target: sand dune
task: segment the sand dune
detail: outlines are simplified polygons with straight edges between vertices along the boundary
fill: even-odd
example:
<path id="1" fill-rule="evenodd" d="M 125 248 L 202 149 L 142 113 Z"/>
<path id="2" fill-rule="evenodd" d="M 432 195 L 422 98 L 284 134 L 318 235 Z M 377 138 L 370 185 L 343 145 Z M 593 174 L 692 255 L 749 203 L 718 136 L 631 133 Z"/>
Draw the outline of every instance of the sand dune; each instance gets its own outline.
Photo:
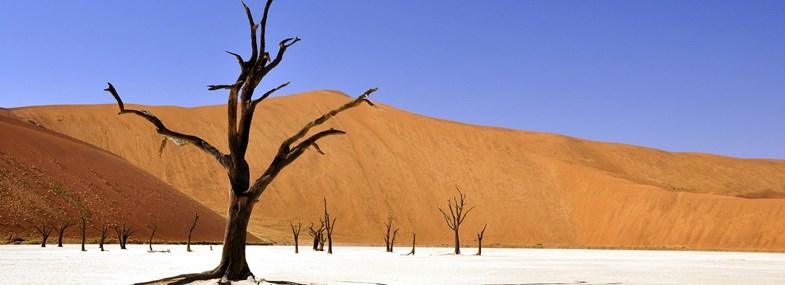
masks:
<path id="1" fill-rule="evenodd" d="M 31 124 L 11 119 L 0 114 L 0 197 L 0 226 L 5 238 L 11 235 L 40 239 L 33 227 L 43 223 L 50 225 L 76 221 L 83 212 L 89 221 L 87 234 L 91 240 L 99 236 L 102 223 L 117 224 L 125 223 L 140 232 L 132 235 L 132 239 L 146 240 L 150 231 L 145 225 L 158 225 L 156 240 L 184 240 L 194 212 L 199 212 L 201 216 L 193 237 L 195 241 L 210 240 L 221 240 L 225 221 L 221 216 L 158 179 L 117 156 L 94 146 Z M 66 231 L 66 237 L 73 238 L 79 235 L 75 225 Z"/>
<path id="2" fill-rule="evenodd" d="M 558 135 L 469 125 L 425 117 L 382 105 L 383 112 L 364 106 L 340 114 L 328 126 L 348 131 L 348 135 L 327 138 L 319 144 L 326 154 L 308 153 L 284 171 L 264 194 L 251 223 L 251 232 L 264 239 L 280 242 L 289 241 L 289 221 L 316 222 L 321 213 L 321 198 L 327 197 L 333 215 L 338 218 L 335 234 L 338 243 L 381 244 L 382 221 L 392 212 L 400 229 L 399 244 L 408 243 L 414 230 L 419 243 L 434 245 L 451 244 L 451 236 L 438 211 L 459 187 L 468 195 L 468 202 L 476 207 L 463 226 L 464 244 L 473 244 L 472 237 L 487 222 L 486 244 L 521 246 L 564 246 L 659 247 L 701 249 L 785 250 L 785 194 L 785 161 L 741 159 L 696 153 L 673 153 L 627 145 L 596 142 Z M 216 211 L 224 212 L 228 182 L 223 171 L 210 157 L 191 146 L 168 146 L 159 158 L 157 150 L 161 138 L 145 120 L 127 115 L 119 116 L 114 105 L 52 106 L 11 109 L 14 116 L 107 149 L 165 181 Z M 269 99 L 262 104 L 254 123 L 248 157 L 254 174 L 262 172 L 281 140 L 319 114 L 347 101 L 348 97 L 335 91 L 319 91 Z M 193 108 L 136 106 L 157 114 L 170 128 L 199 135 L 225 151 L 225 105 Z"/>

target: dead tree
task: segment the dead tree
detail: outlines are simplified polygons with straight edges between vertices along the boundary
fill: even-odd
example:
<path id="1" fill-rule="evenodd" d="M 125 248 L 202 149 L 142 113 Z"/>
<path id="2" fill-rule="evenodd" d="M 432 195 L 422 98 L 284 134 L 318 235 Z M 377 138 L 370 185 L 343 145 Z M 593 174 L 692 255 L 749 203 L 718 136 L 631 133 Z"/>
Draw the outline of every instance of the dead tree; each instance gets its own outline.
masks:
<path id="1" fill-rule="evenodd" d="M 99 247 L 101 251 L 104 251 L 104 246 L 106 238 L 108 234 L 106 222 L 102 226 L 101 234 L 99 242 Z"/>
<path id="2" fill-rule="evenodd" d="M 46 247 L 46 244 L 49 237 L 51 233 L 54 229 L 54 227 L 49 227 L 49 228 L 44 224 L 43 223 L 40 227 L 36 227 L 37 231 L 41 234 L 42 238 L 41 247 Z"/>
<path id="3" fill-rule="evenodd" d="M 149 239 L 149 251 L 152 252 L 154 251 L 152 247 L 152 243 L 154 235 L 157 229 L 157 225 L 153 224 L 152 228 L 152 232 Z"/>
<path id="4" fill-rule="evenodd" d="M 191 252 L 192 251 L 190 245 L 191 245 L 191 241 L 192 233 L 195 227 L 199 217 L 199 215 L 196 211 L 194 217 L 194 219 L 192 225 L 189 230 L 188 233 L 187 248 L 187 252 Z"/>
<path id="5" fill-rule="evenodd" d="M 397 229 L 392 230 L 393 222 L 393 217 L 392 215 L 388 215 L 388 217 L 387 222 L 384 223 L 386 230 L 386 231 L 383 236 L 386 247 L 386 252 L 393 252 L 393 247 L 395 239 L 399 230 L 399 229 L 395 228 Z"/>
<path id="6" fill-rule="evenodd" d="M 295 247 L 295 253 L 298 254 L 299 252 L 299 241 L 298 241 L 301 228 L 301 224 L 299 221 L 298 224 L 296 226 L 290 222 L 290 225 L 293 235 Z"/>
<path id="7" fill-rule="evenodd" d="M 119 227 L 115 225 L 113 227 L 117 235 L 118 241 L 122 250 L 125 250 L 127 241 L 131 234 L 132 234 L 137 231 L 131 229 L 131 227 L 126 227 L 126 223 L 123 223 L 122 227 Z"/>
<path id="8" fill-rule="evenodd" d="M 332 254 L 332 235 L 334 228 L 334 224 L 337 218 L 332 218 L 334 219 L 330 220 L 330 215 L 327 210 L 327 205 L 326 198 L 324 198 L 324 223 L 325 231 L 327 235 L 328 249 L 328 254 Z"/>
<path id="9" fill-rule="evenodd" d="M 324 222 L 320 219 L 321 224 L 319 228 L 315 229 L 313 224 L 312 222 L 309 226 L 309 233 L 313 238 L 313 250 L 316 251 L 323 251 L 324 243 L 325 242 L 324 235 Z"/>
<path id="10" fill-rule="evenodd" d="M 63 226 L 56 225 L 55 228 L 57 229 L 58 233 L 58 247 L 63 247 L 62 243 L 63 239 L 64 231 L 73 224 L 69 221 L 62 225 Z"/>
<path id="11" fill-rule="evenodd" d="M 465 199 L 466 195 L 460 191 L 456 185 L 456 189 L 458 193 L 458 196 L 454 196 L 452 199 L 448 199 L 449 215 L 443 209 L 439 208 L 439 210 L 443 216 L 448 226 L 454 233 L 454 243 L 455 247 L 454 252 L 456 254 L 460 254 L 460 247 L 459 230 L 460 226 L 464 221 L 467 214 L 475 207 L 472 207 L 465 211 L 466 206 Z"/>
<path id="12" fill-rule="evenodd" d="M 482 252 L 482 240 L 484 235 L 485 229 L 486 231 L 487 224 L 485 224 L 481 232 L 477 233 L 478 247 L 478 251 L 476 255 L 479 256 L 481 256 Z"/>
<path id="13" fill-rule="evenodd" d="M 249 165 L 245 157 L 251 132 L 251 125 L 256 109 L 260 103 L 276 91 L 288 85 L 284 83 L 256 97 L 256 89 L 266 75 L 280 64 L 288 48 L 301 40 L 297 38 L 288 38 L 279 42 L 277 52 L 273 58 L 266 45 L 266 24 L 272 0 L 267 0 L 260 23 L 254 20 L 250 9 L 243 3 L 250 29 L 251 54 L 248 60 L 243 59 L 239 54 L 228 52 L 239 62 L 240 72 L 236 80 L 227 84 L 208 86 L 208 90 L 223 90 L 227 92 L 227 127 L 228 153 L 223 152 L 202 138 L 170 129 L 157 117 L 147 110 L 126 109 L 117 90 L 111 83 L 105 90 L 111 93 L 117 102 L 120 114 L 131 114 L 141 117 L 154 125 L 157 132 L 163 136 L 159 151 L 163 149 L 168 139 L 179 145 L 190 144 L 200 149 L 215 159 L 226 171 L 231 187 L 229 191 L 229 201 L 223 250 L 219 264 L 213 269 L 206 272 L 180 275 L 161 279 L 153 282 L 173 282 L 188 283 L 193 281 L 220 278 L 227 280 L 244 280 L 253 275 L 246 261 L 246 241 L 247 229 L 251 214 L 261 195 L 285 167 L 291 164 L 310 148 L 323 154 L 317 142 L 325 137 L 344 134 L 344 131 L 331 128 L 311 131 L 343 111 L 366 103 L 371 106 L 376 106 L 367 99 L 377 88 L 369 89 L 355 99 L 333 109 L 305 125 L 291 136 L 283 140 L 269 165 L 255 180 L 251 180 Z"/>
<path id="14" fill-rule="evenodd" d="M 86 218 L 83 214 L 80 218 L 81 218 L 81 225 L 80 230 L 81 228 L 81 251 L 86 251 L 85 245 L 86 237 Z"/>
<path id="15" fill-rule="evenodd" d="M 417 233 L 413 232 L 412 244 L 412 248 L 410 252 L 406 255 L 414 255 L 415 253 L 416 234 Z"/>

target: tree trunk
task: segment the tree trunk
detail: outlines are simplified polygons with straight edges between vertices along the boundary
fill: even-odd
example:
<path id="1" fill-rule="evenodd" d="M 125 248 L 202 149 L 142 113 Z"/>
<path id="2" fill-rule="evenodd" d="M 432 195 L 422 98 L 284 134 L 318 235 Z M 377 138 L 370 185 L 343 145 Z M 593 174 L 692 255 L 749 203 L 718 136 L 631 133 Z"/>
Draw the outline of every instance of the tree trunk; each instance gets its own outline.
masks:
<path id="1" fill-rule="evenodd" d="M 459 231 L 457 228 L 454 230 L 455 248 L 454 253 L 457 255 L 461 254 L 460 249 Z"/>
<path id="2" fill-rule="evenodd" d="M 212 272 L 216 277 L 220 277 L 227 280 L 243 280 L 253 275 L 246 261 L 246 246 L 247 228 L 254 205 L 255 201 L 247 197 L 237 197 L 232 191 L 230 206 L 228 210 L 227 223 L 221 260 L 218 266 Z"/>
<path id="3" fill-rule="evenodd" d="M 479 256 L 483 255 L 482 254 L 482 238 L 479 238 L 478 241 L 478 251 L 476 255 Z"/>
<path id="4" fill-rule="evenodd" d="M 82 222 L 81 229 L 81 251 L 86 251 L 85 245 L 86 235 L 86 219 L 83 215 L 81 218 Z"/>
<path id="5" fill-rule="evenodd" d="M 192 225 L 189 230 L 188 234 L 187 247 L 187 252 L 191 252 L 191 245 L 192 231 L 193 231 L 195 227 L 199 217 L 198 213 L 199 212 L 195 213 L 194 218 Z"/>
<path id="6" fill-rule="evenodd" d="M 412 244 L 412 248 L 410 252 L 410 253 L 406 254 L 409 255 L 414 255 L 415 253 L 416 234 L 417 233 L 413 232 Z"/>
<path id="7" fill-rule="evenodd" d="M 153 251 L 152 244 L 153 238 L 155 233 L 157 229 L 157 225 L 154 225 L 153 228 L 151 235 L 149 239 L 149 251 L 151 252 Z"/>

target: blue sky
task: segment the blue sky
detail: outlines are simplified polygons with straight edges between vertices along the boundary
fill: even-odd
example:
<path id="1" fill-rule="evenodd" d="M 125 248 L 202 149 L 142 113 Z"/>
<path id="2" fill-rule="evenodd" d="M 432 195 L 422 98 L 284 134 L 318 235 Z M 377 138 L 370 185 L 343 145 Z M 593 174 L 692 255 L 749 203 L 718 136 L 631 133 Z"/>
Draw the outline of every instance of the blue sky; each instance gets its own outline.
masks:
<path id="1" fill-rule="evenodd" d="M 671 151 L 706 152 L 740 157 L 785 159 L 785 1 L 317 1 L 277 0 L 270 11 L 268 42 L 273 45 L 285 37 L 298 36 L 304 40 L 291 48 L 282 64 L 262 84 L 265 89 L 286 81 L 293 81 L 281 94 L 332 88 L 354 96 L 371 87 L 380 87 L 376 100 L 411 112 L 468 123 L 563 134 L 595 140 L 641 145 Z M 206 91 L 207 84 L 225 84 L 237 77 L 236 61 L 222 51 L 249 53 L 247 24 L 240 1 L 4 1 L 0 6 L 0 108 L 33 105 L 113 103 L 112 98 L 102 90 L 110 80 L 128 102 L 153 105 L 197 106 L 225 103 L 225 94 Z M 247 1 L 257 16 L 261 17 L 262 1 Z"/>

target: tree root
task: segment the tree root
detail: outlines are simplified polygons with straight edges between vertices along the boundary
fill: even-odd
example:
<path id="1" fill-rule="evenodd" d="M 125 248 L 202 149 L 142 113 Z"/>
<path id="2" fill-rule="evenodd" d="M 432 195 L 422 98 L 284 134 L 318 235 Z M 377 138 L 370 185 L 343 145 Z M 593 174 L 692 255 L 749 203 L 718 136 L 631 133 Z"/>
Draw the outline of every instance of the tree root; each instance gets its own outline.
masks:
<path id="1" fill-rule="evenodd" d="M 215 271 L 213 270 L 197 273 L 183 274 L 164 278 L 156 280 L 137 283 L 134 283 L 134 285 L 141 285 L 164 284 L 176 285 L 181 284 L 187 284 L 195 281 L 210 280 L 208 279 L 222 278 L 222 275 Z"/>

